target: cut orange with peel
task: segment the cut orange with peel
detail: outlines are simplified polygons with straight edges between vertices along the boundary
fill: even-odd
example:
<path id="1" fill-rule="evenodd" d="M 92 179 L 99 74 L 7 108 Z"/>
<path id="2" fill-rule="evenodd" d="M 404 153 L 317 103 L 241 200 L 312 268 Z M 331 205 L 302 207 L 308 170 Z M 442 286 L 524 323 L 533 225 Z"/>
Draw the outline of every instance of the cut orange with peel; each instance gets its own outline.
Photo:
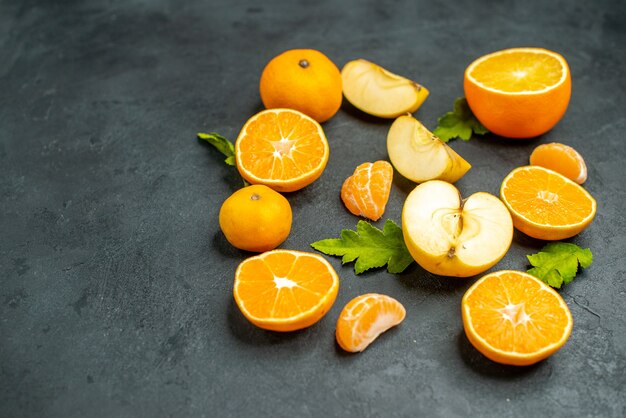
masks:
<path id="1" fill-rule="evenodd" d="M 466 335 L 473 346 L 486 357 L 498 363 L 521 366 L 533 364 L 550 356 L 565 344 L 571 332 L 573 324 L 572 316 L 566 303 L 556 291 L 535 277 L 523 272 L 506 270 L 491 273 L 484 276 L 468 289 L 462 299 L 462 317 Z"/>
<path id="2" fill-rule="evenodd" d="M 571 94 L 571 77 L 569 67 L 565 59 L 560 54 L 541 48 L 513 48 L 499 51 L 480 57 L 467 67 L 464 77 L 464 89 L 466 98 L 473 113 L 485 127 L 493 133 L 504 137 L 515 138 L 531 138 L 542 134 L 553 128 L 563 116 L 567 108 Z"/>
<path id="3" fill-rule="evenodd" d="M 336 339 L 341 348 L 349 352 L 360 352 L 366 349 L 379 335 L 402 322 L 406 315 L 405 309 L 401 303 L 389 296 L 371 293 L 359 296 L 351 300 L 343 309 L 337 322 L 336 331 Z"/>
<path id="4" fill-rule="evenodd" d="M 573 148 L 567 145 L 555 142 L 555 143 L 542 144 L 535 148 L 531 154 L 530 159 L 530 164 L 540 166 L 551 169 L 561 174 L 579 184 L 583 184 L 587 178 L 587 168 L 583 157 Z"/>
<path id="5" fill-rule="evenodd" d="M 263 184 L 279 192 L 289 192 L 301 189 L 319 178 L 326 166 L 329 156 L 329 145 L 321 126 L 315 120 L 298 111 L 290 109 L 270 109 L 258 113 L 249 119 L 242 129 L 235 143 L 235 159 L 237 168 L 242 177 L 251 184 Z"/>
<path id="6" fill-rule="evenodd" d="M 513 170 L 502 182 L 500 194 L 502 200 L 511 213 L 514 227 L 532 237 L 544 240 L 559 240 L 571 237 L 579 233 L 590 224 L 596 213 L 596 201 L 586 190 L 576 183 L 555 171 L 539 166 L 524 166 Z"/>
<path id="7" fill-rule="evenodd" d="M 319 254 L 289 250 L 273 250 L 244 260 L 236 270 L 234 285 L 234 298 L 243 315 L 253 324 L 264 329 L 283 332 L 299 330 L 310 326 L 317 322 L 326 314 L 333 304 L 338 293 L 339 279 L 335 269 Z"/>

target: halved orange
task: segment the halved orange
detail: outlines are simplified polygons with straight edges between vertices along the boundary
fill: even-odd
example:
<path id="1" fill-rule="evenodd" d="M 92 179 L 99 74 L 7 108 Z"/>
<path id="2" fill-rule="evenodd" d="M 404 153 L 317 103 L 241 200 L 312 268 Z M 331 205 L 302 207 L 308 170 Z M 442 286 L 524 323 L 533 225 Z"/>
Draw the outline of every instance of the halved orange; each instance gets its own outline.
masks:
<path id="1" fill-rule="evenodd" d="M 473 113 L 485 127 L 495 134 L 511 138 L 528 138 L 540 135 L 554 127 L 563 116 L 567 108 L 571 94 L 571 78 L 568 64 L 561 54 L 541 48 L 513 48 L 499 51 L 480 57 L 467 67 L 464 77 L 464 89 L 466 98 Z"/>
<path id="2" fill-rule="evenodd" d="M 366 349 L 379 335 L 402 322 L 406 315 L 405 309 L 401 303 L 386 295 L 372 293 L 359 296 L 351 300 L 343 309 L 337 322 L 336 331 L 336 339 L 341 348 L 349 352 L 360 352 Z"/>
<path id="3" fill-rule="evenodd" d="M 264 329 L 276 331 L 292 331 L 308 327 L 320 320 L 332 306 L 338 293 L 339 279 L 335 269 L 319 254 L 289 250 L 273 250 L 244 260 L 235 271 L 234 298 L 243 315 L 253 324 Z"/>
<path id="4" fill-rule="evenodd" d="M 540 166 L 551 169 L 561 174 L 579 184 L 583 184 L 587 178 L 587 168 L 583 157 L 573 148 L 564 144 L 554 142 L 540 145 L 534 149 L 530 156 L 530 164 Z"/>
<path id="5" fill-rule="evenodd" d="M 499 363 L 514 365 L 529 365 L 545 359 L 564 345 L 572 330 L 573 320 L 567 304 L 556 291 L 535 277 L 523 272 L 506 270 L 491 273 L 484 276 L 469 288 L 462 299 L 462 315 L 465 333 L 473 346 L 489 359 Z"/>
<path id="6" fill-rule="evenodd" d="M 383 215 L 390 193 L 393 174 L 393 168 L 391 164 L 386 161 L 381 160 L 373 163 L 366 162 L 358 166 L 352 175 L 345 180 L 342 186 L 341 193 L 341 198 L 345 206 L 352 214 L 370 219 L 374 221 L 378 220 Z"/>
<path id="7" fill-rule="evenodd" d="M 571 237 L 579 233 L 590 224 L 596 214 L 596 201 L 586 190 L 576 183 L 555 171 L 539 166 L 524 166 L 515 169 L 503 180 L 500 191 L 500 195 L 502 200 L 511 213 L 514 227 L 532 237 L 545 240 L 559 240 Z"/>
<path id="8" fill-rule="evenodd" d="M 237 168 L 243 178 L 251 184 L 263 184 L 279 192 L 291 192 L 305 187 L 320 177 L 327 163 L 329 156 L 328 142 L 322 129 L 318 122 L 298 111 L 290 109 L 269 109 L 256 114 L 248 120 L 242 129 L 235 143 L 235 159 Z"/>

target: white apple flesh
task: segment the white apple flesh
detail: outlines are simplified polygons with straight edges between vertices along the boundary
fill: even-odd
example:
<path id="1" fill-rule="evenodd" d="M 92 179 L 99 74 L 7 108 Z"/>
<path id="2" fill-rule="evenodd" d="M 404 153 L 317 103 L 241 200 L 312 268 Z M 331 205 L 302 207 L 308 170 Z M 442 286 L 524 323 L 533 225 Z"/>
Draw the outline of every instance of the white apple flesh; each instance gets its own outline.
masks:
<path id="1" fill-rule="evenodd" d="M 413 81 L 401 76 L 394 74 L 371 62 L 361 59 L 348 62 L 341 70 L 343 94 L 350 103 L 359 109 L 369 114 L 384 118 L 394 118 L 405 113 L 411 113 L 417 110 L 425 100 L 429 93 L 426 88 Z"/>
<path id="2" fill-rule="evenodd" d="M 406 115 L 396 119 L 390 128 L 387 139 L 387 148 L 390 160 L 398 172 L 412 181 L 419 183 L 435 179 L 443 180 L 453 183 L 460 179 L 471 167 L 469 163 L 425 127 L 416 118 Z"/>
<path id="3" fill-rule="evenodd" d="M 434 180 L 420 184 L 407 196 L 402 213 L 402 226 L 405 242 L 412 256 L 418 264 L 431 273 L 444 276 L 467 277 L 479 274 L 495 265 L 506 253 L 511 245 L 513 234 L 513 225 L 510 213 L 498 198 L 486 192 L 478 192 L 463 200 L 455 187 L 446 181 Z"/>

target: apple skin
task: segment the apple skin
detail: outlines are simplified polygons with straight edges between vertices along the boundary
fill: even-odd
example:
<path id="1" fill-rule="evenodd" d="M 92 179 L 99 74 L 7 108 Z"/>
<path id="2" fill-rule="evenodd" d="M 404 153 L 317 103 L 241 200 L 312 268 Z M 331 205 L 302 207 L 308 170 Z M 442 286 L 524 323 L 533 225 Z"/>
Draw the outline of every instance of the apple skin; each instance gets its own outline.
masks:
<path id="1" fill-rule="evenodd" d="M 414 81 L 390 72 L 376 64 L 363 59 L 356 59 L 345 64 L 341 71 L 343 95 L 354 106 L 360 110 L 371 115 L 383 118 L 394 118 L 406 113 L 413 113 L 419 108 L 429 95 L 429 90 Z"/>
<path id="2" fill-rule="evenodd" d="M 425 127 L 421 122 L 409 115 L 404 115 L 397 118 L 390 128 L 387 138 L 387 148 L 389 157 L 396 170 L 405 177 L 417 183 L 421 183 L 430 180 L 438 179 L 453 183 L 460 179 L 472 167 L 469 163 Z"/>
<path id="3" fill-rule="evenodd" d="M 431 273 L 442 276 L 465 277 L 475 276 L 489 269 L 502 259 L 510 247 L 513 236 L 513 224 L 510 213 L 505 206 L 497 197 L 485 192 L 476 192 L 463 201 L 458 190 L 450 183 L 438 179 L 419 184 L 407 197 L 402 211 L 402 226 L 405 243 L 412 256 L 420 266 Z"/>

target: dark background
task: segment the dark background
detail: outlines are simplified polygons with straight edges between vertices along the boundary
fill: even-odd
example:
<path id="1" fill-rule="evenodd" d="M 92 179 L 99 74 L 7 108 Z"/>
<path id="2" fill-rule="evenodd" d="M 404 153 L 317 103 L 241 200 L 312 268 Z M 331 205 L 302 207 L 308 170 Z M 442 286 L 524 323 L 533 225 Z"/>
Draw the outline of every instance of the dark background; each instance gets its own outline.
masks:
<path id="1" fill-rule="evenodd" d="M 604 416 L 625 416 L 626 321 L 625 198 L 626 3 L 622 1 L 457 1 L 344 1 L 240 2 L 154 0 L 62 1 L 0 1 L 0 416 L 117 416 Z M 574 91 L 566 116 L 550 133 L 532 140 L 506 140 L 492 136 L 449 144 L 474 166 L 457 184 L 464 196 L 480 190 L 497 194 L 502 180 L 514 167 L 527 164 L 530 151 L 539 144 L 556 141 L 572 145 L 585 157 L 590 172 L 585 187 L 598 200 L 598 212 L 592 226 L 570 241 L 593 250 L 595 263 L 561 291 L 576 321 L 569 342 L 548 360 L 523 369 L 490 363 L 469 344 L 462 330 L 459 300 L 474 280 L 431 276 L 415 264 L 398 276 L 381 269 L 355 277 L 351 266 L 329 257 L 342 279 L 337 301 L 325 318 L 311 328 L 286 335 L 254 329 L 238 311 L 232 297 L 233 270 L 248 255 L 227 244 L 216 221 L 221 202 L 240 186 L 238 177 L 217 151 L 195 139 L 196 132 L 216 131 L 234 140 L 246 120 L 262 108 L 257 87 L 263 66 L 279 52 L 296 47 L 320 49 L 341 68 L 349 60 L 363 57 L 425 85 L 432 93 L 416 116 L 432 129 L 462 91 L 463 72 L 469 63 L 485 53 L 514 46 L 540 46 L 562 53 L 570 63 Z M 293 230 L 282 248 L 310 250 L 310 242 L 339 235 L 341 228 L 354 228 L 358 219 L 344 209 L 339 197 L 341 183 L 360 162 L 387 158 L 385 140 L 391 121 L 368 117 L 345 103 L 336 116 L 323 125 L 332 151 L 323 177 L 305 189 L 287 195 L 294 212 Z M 341 308 L 352 298 L 368 291 L 395 296 L 408 309 L 405 323 L 385 334 L 362 354 L 346 355 L 334 343 L 334 325 Z M 494 269 L 527 269 L 526 256 L 544 245 L 517 232 L 511 250 Z M 385 216 L 399 222 L 403 200 L 414 185 L 397 174 Z"/>

